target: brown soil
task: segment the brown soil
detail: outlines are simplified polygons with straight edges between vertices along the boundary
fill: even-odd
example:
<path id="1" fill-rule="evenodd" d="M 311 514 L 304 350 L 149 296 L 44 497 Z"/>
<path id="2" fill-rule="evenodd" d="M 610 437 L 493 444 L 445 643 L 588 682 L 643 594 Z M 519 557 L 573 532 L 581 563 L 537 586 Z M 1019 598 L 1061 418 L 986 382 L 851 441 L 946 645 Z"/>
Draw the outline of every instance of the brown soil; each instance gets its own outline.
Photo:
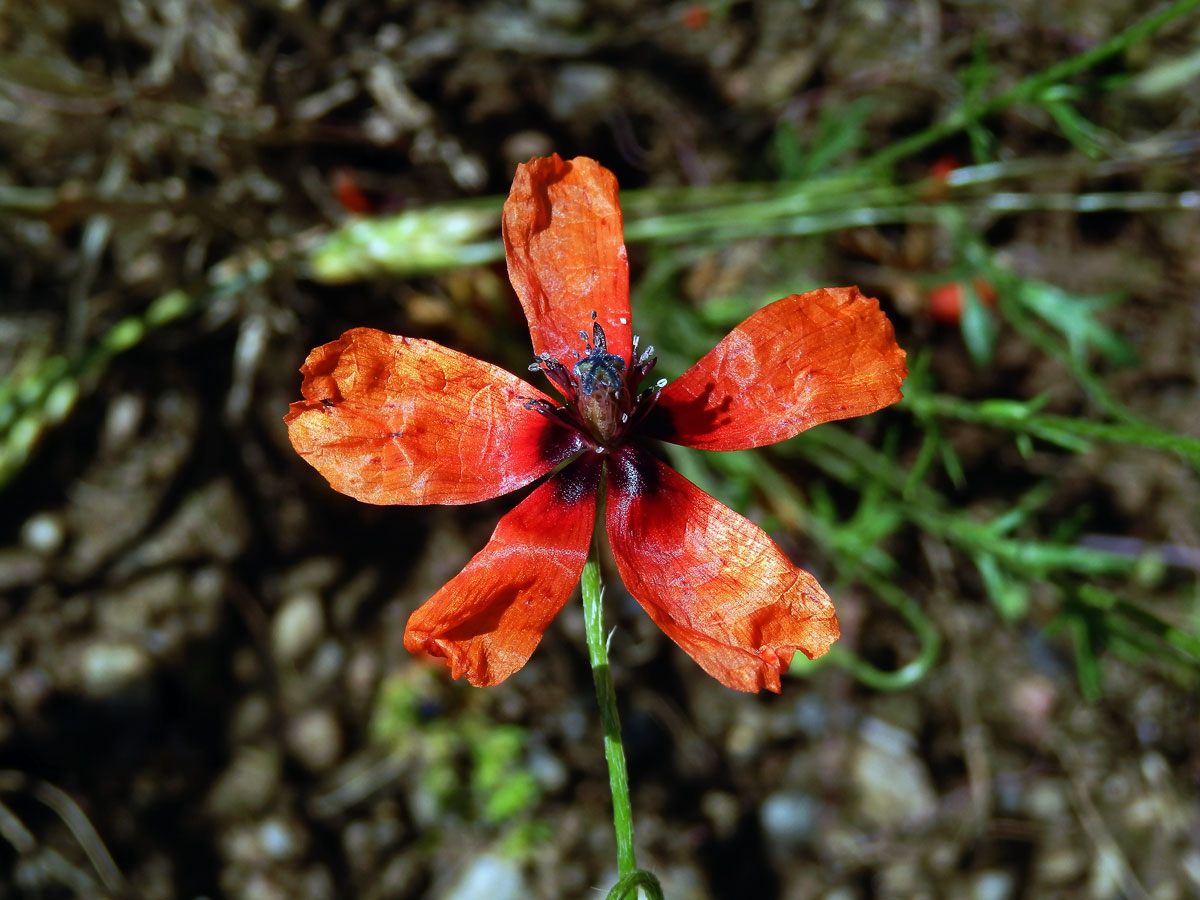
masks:
<path id="1" fill-rule="evenodd" d="M 499 265 L 435 276 L 328 287 L 288 269 L 155 332 L 106 368 L 0 498 L 0 897 L 461 898 L 465 878 L 481 877 L 493 896 L 594 897 L 616 874 L 605 770 L 579 611 L 560 615 L 528 667 L 500 688 L 475 692 L 403 652 L 404 618 L 480 547 L 512 498 L 463 508 L 372 508 L 337 495 L 290 450 L 282 423 L 306 351 L 357 324 L 428 337 L 520 370 L 528 353 L 522 318 Z M 213 266 L 242 250 L 343 220 L 349 177 L 375 212 L 506 191 L 515 163 L 551 151 L 597 157 L 629 188 L 777 178 L 773 138 L 783 122 L 810 134 L 825 111 L 871 95 L 868 150 L 915 131 L 954 106 L 978 34 L 1002 86 L 1096 43 L 1141 14 L 1141 3 L 734 2 L 727 4 L 588 2 L 85 2 L 0 5 L 0 374 L 19 375 L 48 350 L 74 355 L 172 288 L 201 292 Z M 937 541 L 910 534 L 904 586 L 936 620 L 947 646 L 932 674 L 910 691 L 876 694 L 833 666 L 785 683 L 782 696 L 736 696 L 710 680 L 646 621 L 612 575 L 608 603 L 642 865 L 658 872 L 671 898 L 1181 898 L 1200 895 L 1200 729 L 1194 684 L 1145 660 L 1103 654 L 1104 699 L 1082 701 L 1069 638 L 1046 630 L 1058 599 L 1042 590 L 1026 624 L 1002 623 L 968 562 Z M 1031 214 L 980 222 L 985 239 L 1014 271 L 1083 293 L 1127 293 L 1104 321 L 1133 344 L 1139 365 L 1096 364 L 1115 396 L 1164 428 L 1200 435 L 1200 273 L 1196 211 L 1184 213 Z M 929 320 L 920 279 L 952 262 L 946 235 L 916 227 L 863 230 L 815 241 L 753 242 L 681 256 L 675 287 L 690 304 L 772 283 L 789 254 L 825 284 L 859 283 L 881 295 L 909 352 L 928 351 L 942 387 L 966 397 L 1053 395 L 1056 412 L 1096 414 L 1060 366 L 1004 330 L 992 369 L 973 367 L 957 330 Z M 1085 515 L 1089 532 L 1178 548 L 1186 561 L 1155 580 L 1115 587 L 1195 630 L 1199 489 L 1195 472 L 1169 455 L 1103 445 L 1076 458 L 1040 445 L 1026 461 L 1005 434 L 968 427 L 950 429 L 969 476 L 955 502 L 992 516 L 1038 480 L 1055 480 L 1040 528 Z M 1092 92 L 1077 104 L 1122 143 L 1195 133 L 1200 117 L 1195 90 Z M 914 649 L 901 625 L 863 593 L 837 594 L 847 642 L 882 666 L 902 664 Z M 1183 190 L 1196 184 L 1195 156 L 1101 178 L 1056 174 L 1035 190 Z M 1019 108 L 988 121 L 1006 157 L 1064 157 L 1072 152 L 1042 111 Z M 530 772 L 533 801 L 513 820 L 486 812 L 495 792 L 471 752 L 511 734 L 518 748 L 500 783 Z M 1101 69 L 1116 74 L 1195 54 L 1195 15 Z M 942 155 L 970 156 L 966 139 L 955 139 L 901 165 L 914 178 Z M 892 412 L 858 431 L 873 440 L 912 417 Z M 823 576 L 830 566 L 787 534 L 778 538 Z M 645 246 L 631 248 L 635 283 L 657 257 Z"/>

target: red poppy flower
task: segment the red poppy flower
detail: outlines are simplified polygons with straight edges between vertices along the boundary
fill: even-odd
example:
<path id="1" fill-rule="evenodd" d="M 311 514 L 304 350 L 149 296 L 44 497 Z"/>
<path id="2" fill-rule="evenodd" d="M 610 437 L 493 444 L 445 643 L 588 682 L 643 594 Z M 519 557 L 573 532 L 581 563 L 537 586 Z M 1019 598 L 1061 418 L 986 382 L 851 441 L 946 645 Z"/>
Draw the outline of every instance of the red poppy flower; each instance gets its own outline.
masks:
<path id="1" fill-rule="evenodd" d="M 555 399 L 493 365 L 425 340 L 358 328 L 313 351 L 303 366 L 303 396 L 286 417 L 293 446 L 339 491 L 367 502 L 385 504 L 460 504 L 496 497 L 550 475 L 501 520 L 487 545 L 408 620 L 405 647 L 446 658 L 454 674 L 478 686 L 496 685 L 523 666 L 578 582 L 589 550 L 601 480 L 606 482 L 605 526 L 619 572 L 628 590 L 662 630 L 722 684 L 743 691 L 780 690 L 780 678 L 797 650 L 812 658 L 824 653 L 840 633 L 831 601 L 812 575 L 795 566 L 763 530 L 691 484 L 647 449 L 654 439 L 709 450 L 737 450 L 778 442 L 822 422 L 870 413 L 899 399 L 906 357 L 878 303 L 853 288 L 824 289 L 784 298 L 751 315 L 678 380 L 642 386 L 656 359 L 632 334 L 627 262 L 615 176 L 591 159 L 549 157 L 519 167 L 502 215 L 508 270 L 529 322 L 536 363 L 560 396 Z"/>

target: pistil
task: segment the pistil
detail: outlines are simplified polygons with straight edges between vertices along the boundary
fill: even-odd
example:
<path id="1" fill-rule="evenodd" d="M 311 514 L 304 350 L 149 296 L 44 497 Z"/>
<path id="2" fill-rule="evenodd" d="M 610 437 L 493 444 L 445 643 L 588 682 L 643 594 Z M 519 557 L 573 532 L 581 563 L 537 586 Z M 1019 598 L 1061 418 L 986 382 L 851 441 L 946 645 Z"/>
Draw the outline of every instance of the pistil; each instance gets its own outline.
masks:
<path id="1" fill-rule="evenodd" d="M 590 427 L 597 441 L 604 447 L 611 447 L 623 431 L 623 426 L 628 420 L 627 404 L 622 403 L 622 396 L 625 392 L 624 387 L 614 390 L 605 383 L 595 385 L 591 393 L 580 393 L 577 407 L 581 417 Z"/>

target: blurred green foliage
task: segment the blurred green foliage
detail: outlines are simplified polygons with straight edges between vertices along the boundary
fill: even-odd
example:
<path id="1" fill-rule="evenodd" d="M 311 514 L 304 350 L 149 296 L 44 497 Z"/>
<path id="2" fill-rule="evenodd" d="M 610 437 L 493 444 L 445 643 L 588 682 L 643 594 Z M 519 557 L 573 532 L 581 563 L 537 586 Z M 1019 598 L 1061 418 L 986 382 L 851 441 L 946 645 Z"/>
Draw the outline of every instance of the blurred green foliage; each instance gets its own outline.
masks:
<path id="1" fill-rule="evenodd" d="M 419 807 L 439 822 L 451 817 L 496 829 L 506 851 L 523 855 L 544 836 L 545 826 L 529 816 L 541 800 L 541 788 L 527 765 L 528 741 L 525 728 L 497 722 L 472 701 L 473 690 L 458 684 L 451 688 L 451 699 L 463 702 L 452 710 L 442 708 L 431 699 L 443 694 L 445 686 L 432 668 L 413 667 L 388 678 L 381 687 L 370 726 L 370 737 L 387 752 L 402 757 Z"/>

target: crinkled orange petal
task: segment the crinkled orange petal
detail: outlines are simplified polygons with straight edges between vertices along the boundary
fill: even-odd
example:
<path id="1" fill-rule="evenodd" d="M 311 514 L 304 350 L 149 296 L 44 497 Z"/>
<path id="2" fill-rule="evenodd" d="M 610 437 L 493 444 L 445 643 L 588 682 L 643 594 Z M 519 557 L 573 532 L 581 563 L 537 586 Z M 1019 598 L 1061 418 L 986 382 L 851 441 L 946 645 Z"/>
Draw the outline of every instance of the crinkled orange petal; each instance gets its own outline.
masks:
<path id="1" fill-rule="evenodd" d="M 515 490 L 548 472 L 583 446 L 578 436 L 523 405 L 526 398 L 545 399 L 545 395 L 500 368 L 427 340 L 391 335 L 374 329 L 358 328 L 346 332 L 338 340 L 314 349 L 302 367 L 304 401 L 293 403 L 285 419 L 293 447 L 338 490 L 364 502 L 379 504 L 463 504 L 493 497 Z"/>
<path id="2" fill-rule="evenodd" d="M 502 222 L 509 277 L 528 318 L 534 351 L 549 354 L 570 369 L 577 359 L 572 351 L 584 352 L 579 332 L 592 333 L 591 312 L 597 311 L 597 320 L 605 331 L 609 352 L 630 361 L 631 333 L 627 262 L 616 176 L 593 160 L 581 157 L 565 161 L 555 156 L 534 159 L 518 167 L 503 211 Z"/>
<path id="3" fill-rule="evenodd" d="M 545 630 L 569 598 L 579 580 L 587 555 L 593 529 L 600 462 L 593 454 L 573 462 L 542 485 L 500 521 L 489 542 L 460 573 L 410 616 L 403 639 L 407 650 L 445 657 L 455 679 L 463 677 L 478 688 L 498 684 L 523 667 L 537 646 Z"/>
<path id="4" fill-rule="evenodd" d="M 644 432 L 671 442 L 707 450 L 736 450 L 766 445 L 789 438 L 819 423 L 867 414 L 902 399 L 901 386 L 907 374 L 904 351 L 897 345 L 892 325 L 874 298 L 866 297 L 855 287 L 821 289 L 784 298 L 759 310 L 731 331 L 711 352 L 663 390 L 646 423 Z"/>
<path id="5" fill-rule="evenodd" d="M 795 566 L 762 529 L 722 504 L 642 449 L 629 447 L 612 455 L 608 470 L 607 531 L 619 572 L 627 589 L 663 631 L 721 683 L 739 691 L 780 690 L 780 674 L 786 671 L 797 649 L 812 659 L 825 653 L 840 633 L 831 599 L 811 574 Z"/>

